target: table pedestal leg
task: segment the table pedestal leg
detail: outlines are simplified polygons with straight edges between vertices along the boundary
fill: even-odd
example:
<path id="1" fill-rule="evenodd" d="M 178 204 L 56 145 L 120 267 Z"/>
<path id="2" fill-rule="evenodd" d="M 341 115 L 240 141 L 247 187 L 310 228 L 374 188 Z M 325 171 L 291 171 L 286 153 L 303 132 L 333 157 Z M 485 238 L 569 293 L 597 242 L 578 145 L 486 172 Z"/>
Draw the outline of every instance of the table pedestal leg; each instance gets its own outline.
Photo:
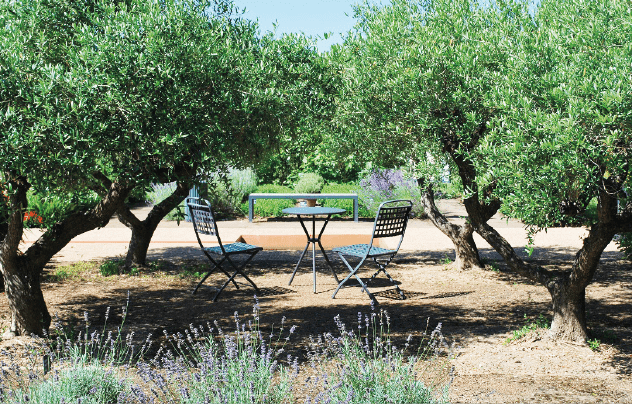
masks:
<path id="1" fill-rule="evenodd" d="M 313 278 L 313 292 L 316 293 L 316 245 L 317 243 L 337 283 L 340 283 L 332 264 L 326 254 L 321 242 L 321 238 L 327 225 L 331 215 L 328 215 L 319 233 L 317 238 L 315 234 L 315 226 L 316 218 L 312 216 L 312 234 L 309 233 L 300 214 L 298 216 L 301 225 L 307 237 L 307 244 L 301 255 L 292 275 L 288 285 L 292 285 L 291 284 L 299 267 L 310 244 L 312 245 L 312 256 Z"/>
<path id="2" fill-rule="evenodd" d="M 297 264 L 296 265 L 295 270 L 294 270 L 288 285 L 292 285 L 291 284 L 298 269 L 307 250 L 310 244 L 309 242 L 308 242 L 302 253 Z"/>

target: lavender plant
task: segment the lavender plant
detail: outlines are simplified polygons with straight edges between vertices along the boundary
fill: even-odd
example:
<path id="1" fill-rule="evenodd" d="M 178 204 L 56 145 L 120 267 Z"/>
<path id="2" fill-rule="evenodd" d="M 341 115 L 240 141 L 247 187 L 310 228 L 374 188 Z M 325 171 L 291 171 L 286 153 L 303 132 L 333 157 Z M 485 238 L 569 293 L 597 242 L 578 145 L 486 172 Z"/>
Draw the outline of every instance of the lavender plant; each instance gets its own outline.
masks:
<path id="1" fill-rule="evenodd" d="M 151 190 L 146 195 L 146 202 L 153 206 L 158 204 L 164 200 L 174 192 L 176 188 L 176 182 L 169 182 L 171 183 L 157 184 L 151 184 Z"/>
<path id="2" fill-rule="evenodd" d="M 324 334 L 310 344 L 310 365 L 320 374 L 307 382 L 314 384 L 311 389 L 316 394 L 307 397 L 305 402 L 314 403 L 438 403 L 447 402 L 447 395 L 449 384 L 449 362 L 451 354 L 446 355 L 443 360 L 437 360 L 442 353 L 449 350 L 442 336 L 439 325 L 422 344 L 415 355 L 404 356 L 410 346 L 411 336 L 407 339 L 404 349 L 398 350 L 391 342 L 388 329 L 390 320 L 387 313 L 381 310 L 377 315 L 373 310 L 369 316 L 358 312 L 358 328 L 357 333 L 347 329 L 338 315 L 335 319 L 339 335 L 335 336 L 329 333 Z M 419 380 L 426 375 L 426 381 Z"/>
<path id="3" fill-rule="evenodd" d="M 307 378 L 304 385 L 298 385 L 299 367 L 297 359 L 288 355 L 283 366 L 280 362 L 295 327 L 286 331 L 284 317 L 279 330 L 265 337 L 260 329 L 258 301 L 254 306 L 252 319 L 244 323 L 235 312 L 235 332 L 226 332 L 218 325 L 194 326 L 172 335 L 165 332 L 166 341 L 149 360 L 145 360 L 151 347 L 149 335 L 142 347 L 135 349 L 133 332 L 124 337 L 122 333 L 130 297 L 123 308 L 121 325 L 113 332 L 109 332 L 106 325 L 99 331 L 91 330 L 88 315 L 84 315 L 85 329 L 76 333 L 64 332 L 30 349 L 51 359 L 53 370 L 46 376 L 41 367 L 41 356 L 30 355 L 30 366 L 19 366 L 14 357 L 4 352 L 10 363 L 0 362 L 0 401 L 13 404 L 32 403 L 66 403 L 77 402 L 93 404 L 120 403 L 171 403 L 175 404 L 204 403 L 295 403 L 297 386 L 307 393 L 305 403 L 439 403 L 446 402 L 451 355 L 438 326 L 411 356 L 411 336 L 401 351 L 392 344 L 389 333 L 390 319 L 385 311 L 365 315 L 358 313 L 357 331 L 347 329 L 339 316 L 335 318 L 338 334 L 327 333 L 318 337 L 311 345 L 308 357 L 314 376 Z M 106 323 L 110 313 L 106 311 Z"/>
<path id="4" fill-rule="evenodd" d="M 423 217 L 424 213 L 423 208 L 420 202 L 421 196 L 419 189 L 415 181 L 406 179 L 402 170 L 380 169 L 376 169 L 360 181 L 359 185 L 358 194 L 359 202 L 365 207 L 374 215 L 375 215 L 380 204 L 385 201 L 395 199 L 410 199 L 413 203 L 412 215 L 415 217 Z"/>
<path id="5" fill-rule="evenodd" d="M 234 205 L 237 206 L 251 193 L 255 192 L 258 182 L 256 173 L 252 168 L 240 169 L 235 169 L 231 168 L 229 171 L 228 177 L 234 196 Z"/>
<path id="6" fill-rule="evenodd" d="M 295 360 L 291 372 L 278 363 L 278 357 L 283 351 L 283 346 L 275 348 L 272 334 L 266 341 L 259 328 L 258 305 L 255 305 L 254 320 L 244 324 L 235 312 L 236 332 L 226 334 L 218 324 L 195 327 L 191 325 L 183 334 L 165 335 L 171 344 L 171 349 L 162 351 L 148 364 L 139 365 L 139 375 L 147 385 L 154 385 L 153 391 L 160 400 L 172 400 L 179 403 L 294 403 L 292 381 L 298 372 L 298 366 Z M 291 328 L 285 342 L 295 329 Z"/>
<path id="7" fill-rule="evenodd" d="M 116 333 L 107 332 L 107 319 L 110 312 L 109 307 L 106 313 L 106 323 L 101 332 L 91 331 L 88 315 L 84 314 L 85 330 L 76 333 L 61 325 L 58 318 L 55 322 L 56 337 L 44 339 L 35 339 L 34 345 L 28 347 L 30 365 L 26 372 L 16 364 L 16 358 L 9 356 L 10 366 L 5 363 L 0 364 L 3 370 L 0 374 L 0 402 L 13 404 L 30 403 L 76 403 L 95 404 L 126 403 L 134 402 L 127 399 L 132 387 L 131 382 L 121 373 L 119 365 L 123 363 L 130 364 L 139 358 L 132 344 L 133 333 L 123 339 L 121 334 L 127 311 L 127 304 L 123 309 L 123 320 Z"/>
<path id="8" fill-rule="evenodd" d="M 27 390 L 17 390 L 9 392 L 6 396 L 4 402 L 14 404 L 28 403 L 33 404 L 68 403 L 97 404 L 124 403 L 129 402 L 124 399 L 126 393 L 129 389 L 129 381 L 120 378 L 115 371 L 100 364 L 76 364 L 69 368 L 56 371 L 49 377 L 36 383 L 32 383 Z"/>

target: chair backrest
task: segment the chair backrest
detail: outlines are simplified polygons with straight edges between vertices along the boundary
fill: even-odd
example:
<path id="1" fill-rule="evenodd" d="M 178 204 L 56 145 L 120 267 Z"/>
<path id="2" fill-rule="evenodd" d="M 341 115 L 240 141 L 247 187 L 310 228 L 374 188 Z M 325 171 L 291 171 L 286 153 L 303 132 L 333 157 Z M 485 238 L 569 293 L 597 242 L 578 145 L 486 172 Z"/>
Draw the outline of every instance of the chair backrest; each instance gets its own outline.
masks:
<path id="1" fill-rule="evenodd" d="M 374 224 L 373 234 L 373 238 L 378 238 L 399 236 L 403 236 L 408 222 L 409 215 L 413 205 L 410 200 L 391 200 L 382 203 L 378 208 L 378 210 Z"/>
<path id="2" fill-rule="evenodd" d="M 189 212 L 198 241 L 201 247 L 204 248 L 201 240 L 199 234 L 211 235 L 216 237 L 221 247 L 222 246 L 213 212 L 210 203 L 205 199 L 194 197 L 190 197 L 186 199 L 186 204 L 189 210 Z"/>

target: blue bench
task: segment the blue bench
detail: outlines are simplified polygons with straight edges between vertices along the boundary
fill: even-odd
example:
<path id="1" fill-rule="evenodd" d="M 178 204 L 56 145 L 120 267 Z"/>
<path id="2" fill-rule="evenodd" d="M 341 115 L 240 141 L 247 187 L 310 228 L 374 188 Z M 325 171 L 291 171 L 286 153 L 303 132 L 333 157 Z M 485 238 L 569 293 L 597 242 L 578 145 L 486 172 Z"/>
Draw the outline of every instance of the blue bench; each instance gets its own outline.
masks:
<path id="1" fill-rule="evenodd" d="M 354 193 L 336 193 L 314 194 L 283 193 L 282 193 L 253 193 L 249 195 L 248 201 L 249 213 L 248 212 L 249 222 L 253 222 L 254 204 L 257 199 L 353 199 L 353 213 L 354 221 L 358 223 L 358 195 Z"/>

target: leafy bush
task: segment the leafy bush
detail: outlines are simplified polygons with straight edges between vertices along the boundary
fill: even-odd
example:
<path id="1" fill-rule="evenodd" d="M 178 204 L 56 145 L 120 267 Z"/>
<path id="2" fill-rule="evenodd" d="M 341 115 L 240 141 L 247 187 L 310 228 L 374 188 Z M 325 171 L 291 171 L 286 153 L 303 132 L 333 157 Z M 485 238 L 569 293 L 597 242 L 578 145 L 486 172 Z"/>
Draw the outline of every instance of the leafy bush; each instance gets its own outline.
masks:
<path id="1" fill-rule="evenodd" d="M 37 191 L 29 191 L 28 196 L 28 206 L 30 211 L 25 213 L 25 226 L 30 227 L 42 227 L 47 228 L 58 222 L 74 212 L 93 208 L 102 199 L 93 191 L 58 193 L 53 193 L 46 190 Z"/>
<path id="2" fill-rule="evenodd" d="M 158 184 L 151 184 L 151 190 L 147 193 L 145 198 L 146 202 L 153 206 L 157 205 L 163 201 L 168 197 L 175 192 L 177 186 L 175 181 L 170 183 Z"/>
<path id="3" fill-rule="evenodd" d="M 336 337 L 329 333 L 325 334 L 310 344 L 312 368 L 319 369 L 322 376 L 314 378 L 314 383 L 323 382 L 313 388 L 321 390 L 314 402 L 355 403 L 359 404 L 370 403 L 437 403 L 446 402 L 449 383 L 450 363 L 451 353 L 441 334 L 441 324 L 423 341 L 416 356 L 405 357 L 404 353 L 409 347 L 410 335 L 403 350 L 399 350 L 392 344 L 388 330 L 389 320 L 387 312 L 381 311 L 379 315 L 373 312 L 369 315 L 358 314 L 358 329 L 357 334 L 346 329 L 339 316 L 334 317 L 340 336 Z M 431 366 L 433 375 L 418 374 L 418 369 L 424 361 L 434 361 Z M 420 376 L 430 377 L 424 382 L 419 380 Z M 439 360 L 442 353 L 448 354 Z"/>
<path id="4" fill-rule="evenodd" d="M 111 260 L 107 260 L 102 263 L 99 268 L 102 276 L 106 277 L 120 274 L 121 272 L 122 263 L 118 261 Z"/>
<path id="5" fill-rule="evenodd" d="M 256 172 L 251 168 L 247 168 L 242 170 L 236 169 L 230 169 L 228 176 L 232 190 L 234 194 L 234 198 L 237 206 L 241 203 L 247 200 L 249 194 L 256 191 L 258 182 Z"/>
<path id="6" fill-rule="evenodd" d="M 324 182 L 323 178 L 319 174 L 313 173 L 305 173 L 301 174 L 298 182 L 295 186 L 295 192 L 300 193 L 320 193 L 324 186 Z"/>
<path id="7" fill-rule="evenodd" d="M 413 201 L 413 208 L 411 213 L 415 217 L 425 217 L 424 209 L 420 202 L 421 196 L 419 189 L 415 181 L 404 178 L 402 170 L 378 169 L 372 171 L 369 175 L 360 181 L 360 186 L 358 192 L 359 200 L 366 209 L 371 212 L 371 217 L 375 215 L 380 204 L 388 200 L 397 199 L 407 199 Z"/>
<path id="8" fill-rule="evenodd" d="M 299 359 L 288 355 L 284 357 L 285 365 L 279 361 L 297 327 L 286 328 L 284 317 L 275 333 L 265 336 L 259 326 L 259 305 L 255 304 L 252 319 L 243 322 L 235 312 L 235 331 L 225 332 L 219 325 L 193 326 L 175 334 L 164 333 L 166 343 L 149 355 L 151 344 L 149 336 L 142 347 L 135 346 L 134 333 L 122 336 L 129 302 L 123 308 L 121 324 L 109 332 L 107 323 L 99 330 L 91 330 L 88 315 L 84 313 L 85 327 L 64 328 L 57 322 L 52 336 L 41 344 L 26 347 L 31 353 L 45 353 L 44 366 L 53 370 L 43 374 L 41 365 L 25 367 L 9 351 L 0 352 L 5 358 L 0 376 L 0 401 L 13 404 L 32 403 L 86 403 L 90 404 L 121 403 L 250 403 L 292 404 L 298 402 L 294 394 L 297 389 L 306 394 L 305 402 L 320 403 L 438 403 L 447 401 L 452 353 L 442 336 L 439 325 L 429 336 L 425 332 L 414 354 L 407 354 L 413 338 L 409 336 L 403 349 L 396 348 L 389 337 L 389 315 L 383 311 L 364 316 L 359 312 L 357 331 L 348 331 L 338 315 L 335 319 L 339 336 L 328 333 L 311 339 L 306 367 L 310 375 L 306 379 L 299 376 Z M 42 363 L 42 357 L 30 356 L 34 363 Z M 110 312 L 109 307 L 104 315 L 106 323 Z M 299 385 L 299 380 L 305 380 L 305 385 Z"/>
<path id="9" fill-rule="evenodd" d="M 247 208 L 244 212 L 242 208 L 242 203 L 256 188 L 257 180 L 255 172 L 251 168 L 240 170 L 231 168 L 225 176 L 218 174 L 214 175 L 207 183 L 207 189 L 200 191 L 201 196 L 209 200 L 216 215 L 220 218 L 224 218 L 238 216 L 242 216 L 247 213 Z"/>
<path id="10" fill-rule="evenodd" d="M 168 336 L 173 350 L 152 361 L 167 370 L 174 376 L 166 380 L 167 384 L 162 390 L 166 402 L 173 395 L 177 402 L 185 404 L 194 404 L 206 402 L 239 404 L 244 403 L 293 403 L 292 382 L 298 372 L 298 364 L 294 365 L 294 375 L 287 372 L 285 368 L 277 362 L 277 357 L 284 349 L 276 349 L 272 346 L 278 341 L 266 340 L 259 329 L 257 312 L 255 309 L 255 320 L 243 325 L 235 312 L 236 332 L 226 333 L 215 322 L 216 329 L 190 326 L 184 335 L 179 334 Z M 147 367 L 140 367 L 139 375 L 150 384 L 157 381 L 155 372 Z M 290 335 L 295 330 L 291 328 Z"/>
<path id="11" fill-rule="evenodd" d="M 291 199 L 260 199 L 255 201 L 253 214 L 256 216 L 265 217 L 276 217 L 283 216 L 282 210 L 286 208 L 295 206 L 297 200 Z M 292 189 L 288 187 L 277 185 L 268 184 L 257 187 L 256 193 L 293 193 Z M 242 210 L 247 212 L 248 210 L 247 202 L 242 204 Z"/>
<path id="12" fill-rule="evenodd" d="M 326 207 L 345 209 L 347 211 L 343 216 L 349 217 L 353 215 L 353 199 L 319 199 L 318 202 L 321 206 Z M 323 187 L 322 193 L 358 193 L 359 186 L 356 184 L 351 183 L 347 184 L 328 184 Z M 358 217 L 374 217 L 374 215 L 365 207 L 359 202 L 359 207 Z"/>
<path id="13" fill-rule="evenodd" d="M 76 363 L 71 368 L 61 370 L 51 378 L 33 385 L 26 391 L 16 391 L 12 398 L 9 398 L 8 403 L 28 403 L 39 404 L 62 403 L 105 404 L 120 402 L 118 397 L 128 390 L 128 383 L 118 379 L 113 371 L 100 364 L 92 364 Z"/>
<path id="14" fill-rule="evenodd" d="M 525 313 L 524 317 L 525 321 L 525 325 L 521 329 L 513 331 L 512 336 L 506 339 L 505 344 L 506 345 L 512 342 L 520 339 L 532 332 L 535 331 L 537 332 L 542 329 L 550 329 L 550 321 L 543 314 L 539 314 L 537 318 L 533 319 L 529 319 Z"/>
<path id="15" fill-rule="evenodd" d="M 619 246 L 619 248 L 624 254 L 625 259 L 632 260 L 632 231 L 627 233 L 623 233 L 617 236 L 616 241 Z"/>

